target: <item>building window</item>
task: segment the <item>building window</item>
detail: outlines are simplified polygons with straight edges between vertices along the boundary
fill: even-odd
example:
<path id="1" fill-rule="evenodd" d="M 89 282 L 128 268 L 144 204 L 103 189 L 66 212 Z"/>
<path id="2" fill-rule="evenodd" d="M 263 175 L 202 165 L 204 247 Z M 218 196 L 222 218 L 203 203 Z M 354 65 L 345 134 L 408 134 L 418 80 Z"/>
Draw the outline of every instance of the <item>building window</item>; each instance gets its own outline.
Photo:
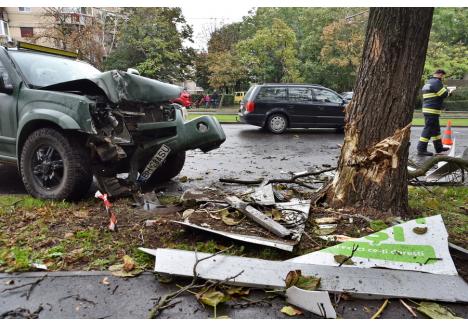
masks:
<path id="1" fill-rule="evenodd" d="M 21 35 L 21 37 L 27 38 L 29 37 L 33 37 L 33 27 L 20 27 Z"/>
<path id="2" fill-rule="evenodd" d="M 31 7 L 18 7 L 19 12 L 31 12 Z"/>

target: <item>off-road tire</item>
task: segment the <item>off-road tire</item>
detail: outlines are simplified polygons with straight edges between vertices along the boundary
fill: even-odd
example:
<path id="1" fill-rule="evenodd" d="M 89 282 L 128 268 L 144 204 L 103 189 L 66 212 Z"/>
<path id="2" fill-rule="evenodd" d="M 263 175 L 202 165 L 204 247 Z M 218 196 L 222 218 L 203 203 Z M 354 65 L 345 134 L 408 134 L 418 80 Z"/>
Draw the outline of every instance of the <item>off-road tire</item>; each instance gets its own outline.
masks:
<path id="1" fill-rule="evenodd" d="M 142 187 L 143 192 L 151 191 L 159 184 L 168 181 L 179 174 L 183 167 L 185 163 L 186 154 L 185 151 L 182 151 L 169 156 L 166 160 L 153 174 Z"/>
<path id="2" fill-rule="evenodd" d="M 84 145 L 76 138 L 71 136 L 69 137 L 54 129 L 48 128 L 42 128 L 31 133 L 26 140 L 21 151 L 20 162 L 20 171 L 22 179 L 26 189 L 30 195 L 37 198 L 61 200 L 76 200 L 81 198 L 87 194 L 92 182 L 92 175 L 89 152 Z M 63 163 L 63 175 L 59 184 L 54 189 L 47 189 L 40 185 L 34 178 L 32 168 L 32 157 L 36 154 L 36 150 L 41 146 L 51 146 L 61 156 Z"/>
<path id="3" fill-rule="evenodd" d="M 288 127 L 288 119 L 284 114 L 278 113 L 273 113 L 268 117 L 266 125 L 267 129 L 271 132 L 276 134 L 280 134 L 285 132 Z"/>

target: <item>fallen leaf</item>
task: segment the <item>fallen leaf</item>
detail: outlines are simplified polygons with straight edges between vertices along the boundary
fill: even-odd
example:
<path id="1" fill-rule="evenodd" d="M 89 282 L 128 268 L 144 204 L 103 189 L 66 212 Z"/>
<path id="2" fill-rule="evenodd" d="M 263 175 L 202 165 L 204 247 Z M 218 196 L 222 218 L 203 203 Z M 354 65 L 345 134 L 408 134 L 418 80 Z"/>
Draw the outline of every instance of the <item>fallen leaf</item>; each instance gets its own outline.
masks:
<path id="1" fill-rule="evenodd" d="M 354 263 L 351 258 L 348 259 L 349 256 L 343 255 L 335 255 L 334 258 L 335 261 L 340 264 L 347 265 L 354 265 Z"/>
<path id="2" fill-rule="evenodd" d="M 334 227 L 328 227 L 320 228 L 315 230 L 314 233 L 320 236 L 321 236 L 329 235 L 335 232 L 337 229 L 335 225 Z"/>
<path id="3" fill-rule="evenodd" d="M 232 226 L 240 224 L 242 221 L 242 219 L 238 220 L 234 220 L 234 219 L 228 216 L 222 216 L 222 221 L 227 225 Z"/>
<path id="4" fill-rule="evenodd" d="M 428 228 L 426 227 L 414 227 L 412 230 L 413 232 L 417 234 L 422 235 L 426 233 L 427 233 Z"/>
<path id="5" fill-rule="evenodd" d="M 280 311 L 285 314 L 289 316 L 291 316 L 302 315 L 303 313 L 302 311 L 295 308 L 291 306 L 284 306 Z"/>
<path id="6" fill-rule="evenodd" d="M 231 296 L 248 296 L 250 292 L 250 289 L 241 287 L 229 287 L 226 291 L 227 294 Z"/>
<path id="7" fill-rule="evenodd" d="M 204 304 L 214 307 L 216 307 L 218 304 L 227 300 L 227 298 L 223 292 L 222 292 L 214 290 L 203 293 L 200 297 L 200 301 Z"/>
<path id="8" fill-rule="evenodd" d="M 288 273 L 285 280 L 286 288 L 288 288 L 295 285 L 298 281 L 302 274 L 301 275 L 301 270 L 296 270 L 288 272 Z"/>
<path id="9" fill-rule="evenodd" d="M 100 283 L 105 285 L 109 285 L 111 283 L 108 281 L 108 277 L 104 277 L 101 281 Z"/>
<path id="10" fill-rule="evenodd" d="M 80 210 L 73 212 L 73 215 L 78 218 L 85 218 L 89 217 L 89 212 L 85 210 Z"/>
<path id="11" fill-rule="evenodd" d="M 108 269 L 112 274 L 113 275 L 119 277 L 134 277 L 142 273 L 144 271 L 143 270 L 136 268 L 131 271 L 127 272 L 124 269 L 124 264 L 117 264 L 109 267 Z"/>
<path id="12" fill-rule="evenodd" d="M 185 220 L 187 218 L 195 212 L 195 210 L 193 209 L 188 209 L 184 211 L 182 215 L 182 216 Z"/>
<path id="13" fill-rule="evenodd" d="M 430 302 L 421 302 L 417 308 L 416 309 L 422 313 L 426 315 L 432 319 L 463 319 L 459 317 L 458 317 L 446 308 L 436 303 Z"/>
<path id="14" fill-rule="evenodd" d="M 381 220 L 374 220 L 370 222 L 370 227 L 373 231 L 377 232 L 378 231 L 384 230 L 384 229 L 388 228 L 387 224 L 385 224 L 385 222 Z"/>
<path id="15" fill-rule="evenodd" d="M 125 272 L 129 272 L 133 270 L 135 267 L 135 263 L 131 257 L 127 255 L 126 254 L 123 258 L 123 269 Z"/>
<path id="16" fill-rule="evenodd" d="M 180 182 L 184 183 L 188 181 L 188 177 L 186 176 L 181 176 L 179 179 Z"/>
<path id="17" fill-rule="evenodd" d="M 68 233 L 65 233 L 64 238 L 67 239 L 68 239 L 74 236 L 74 233 L 70 232 L 66 232 Z"/>
<path id="18" fill-rule="evenodd" d="M 316 290 L 319 287 L 320 283 L 320 278 L 319 278 L 312 276 L 300 276 L 298 280 L 295 285 L 297 287 L 301 289 L 312 291 Z"/>
<path id="19" fill-rule="evenodd" d="M 316 224 L 320 224 L 335 223 L 340 218 L 334 217 L 326 217 L 322 218 L 317 218 L 314 220 Z"/>
<path id="20" fill-rule="evenodd" d="M 164 284 L 168 284 L 173 282 L 173 278 L 169 275 L 160 274 L 156 274 L 156 277 L 159 282 Z"/>
<path id="21" fill-rule="evenodd" d="M 283 215 L 282 215 L 281 211 L 274 209 L 272 209 L 272 216 L 273 220 L 278 221 L 283 219 Z"/>

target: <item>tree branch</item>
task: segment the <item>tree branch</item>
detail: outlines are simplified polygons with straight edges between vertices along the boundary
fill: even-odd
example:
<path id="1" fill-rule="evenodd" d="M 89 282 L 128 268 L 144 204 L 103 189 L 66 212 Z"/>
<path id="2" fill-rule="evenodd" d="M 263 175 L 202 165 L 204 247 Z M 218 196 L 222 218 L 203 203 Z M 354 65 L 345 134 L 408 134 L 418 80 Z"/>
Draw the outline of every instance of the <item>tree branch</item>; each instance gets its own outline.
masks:
<path id="1" fill-rule="evenodd" d="M 411 179 L 423 176 L 436 164 L 440 162 L 446 162 L 455 164 L 462 170 L 468 171 L 468 161 L 462 158 L 458 158 L 449 156 L 435 156 L 425 162 L 422 166 L 413 171 L 408 171 L 408 178 Z"/>
<path id="2" fill-rule="evenodd" d="M 326 172 L 332 171 L 336 170 L 336 167 L 332 167 L 317 171 L 301 173 L 294 176 L 288 179 L 273 179 L 269 180 L 266 184 L 279 183 L 295 183 L 302 186 L 313 189 L 312 187 L 308 185 L 301 181 L 297 180 L 298 179 L 310 176 L 316 176 Z M 228 178 L 220 178 L 219 181 L 225 183 L 234 183 L 238 184 L 251 185 L 260 184 L 265 181 L 263 178 L 259 179 L 251 180 L 244 180 Z M 317 181 L 317 183 L 322 183 L 322 181 Z"/>

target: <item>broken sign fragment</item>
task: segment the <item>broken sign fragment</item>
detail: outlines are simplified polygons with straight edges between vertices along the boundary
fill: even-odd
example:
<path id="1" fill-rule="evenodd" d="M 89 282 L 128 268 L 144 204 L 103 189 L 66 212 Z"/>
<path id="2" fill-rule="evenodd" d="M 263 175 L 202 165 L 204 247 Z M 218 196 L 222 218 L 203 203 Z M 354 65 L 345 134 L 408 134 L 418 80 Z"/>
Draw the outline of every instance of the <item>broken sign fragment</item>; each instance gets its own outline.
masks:
<path id="1" fill-rule="evenodd" d="M 193 277 L 193 269 L 197 261 L 204 259 L 197 264 L 197 273 L 200 278 L 216 281 L 221 281 L 238 286 L 244 286 L 260 288 L 285 288 L 285 276 L 291 271 L 300 270 L 302 275 L 320 277 L 320 285 L 318 290 L 334 293 L 346 292 L 352 294 L 369 295 L 389 297 L 455 302 L 455 301 L 468 302 L 468 286 L 462 278 L 456 275 L 437 275 L 412 271 L 369 268 L 358 269 L 351 267 L 346 268 L 342 267 L 297 263 L 289 261 L 273 261 L 251 258 L 222 255 L 215 256 L 205 253 L 172 249 L 139 249 L 155 256 L 155 272 L 183 276 Z M 239 275 L 227 281 L 228 276 Z"/>
<path id="2" fill-rule="evenodd" d="M 441 215 L 413 220 L 397 225 L 385 229 L 361 238 L 349 241 L 288 260 L 292 262 L 336 266 L 340 264 L 333 258 L 337 255 L 350 256 L 354 247 L 358 245 L 352 259 L 355 264 L 345 267 L 352 268 L 356 267 L 361 268 L 379 267 L 385 268 L 418 271 L 437 274 L 458 275 L 458 274 L 448 249 L 448 235 Z M 412 231 L 416 228 L 427 228 L 426 232 L 421 234 Z"/>
<path id="3" fill-rule="evenodd" d="M 302 309 L 309 311 L 322 317 L 327 318 L 336 319 L 336 312 L 334 309 L 327 291 L 312 291 L 301 289 L 295 286 L 292 286 L 286 290 L 287 302 Z"/>
<path id="4" fill-rule="evenodd" d="M 250 196 L 254 202 L 260 205 L 270 206 L 275 204 L 275 198 L 273 190 L 272 183 L 261 187 L 258 187 L 254 193 L 250 195 Z"/>

